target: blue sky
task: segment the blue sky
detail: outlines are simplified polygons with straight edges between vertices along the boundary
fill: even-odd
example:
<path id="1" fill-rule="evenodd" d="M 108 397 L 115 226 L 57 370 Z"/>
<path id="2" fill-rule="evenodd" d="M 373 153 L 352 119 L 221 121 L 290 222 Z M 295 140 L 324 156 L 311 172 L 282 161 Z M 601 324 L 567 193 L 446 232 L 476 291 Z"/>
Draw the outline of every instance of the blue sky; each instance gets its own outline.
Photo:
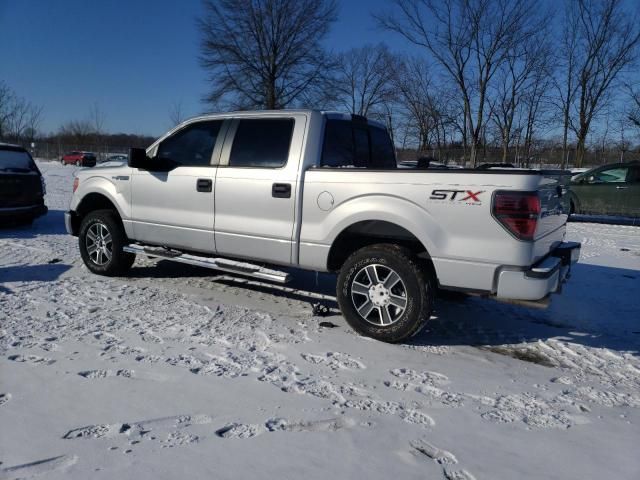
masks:
<path id="1" fill-rule="evenodd" d="M 121 132 L 158 135 L 170 127 L 168 111 L 172 102 L 182 102 L 186 115 L 198 114 L 203 107 L 199 100 L 206 91 L 205 74 L 197 62 L 199 35 L 193 23 L 202 10 L 200 0 L 55 0 L 0 0 L 0 78 L 20 95 L 44 107 L 43 131 L 54 131 L 65 121 L 84 118 L 95 101 L 106 114 L 106 129 L 112 132 Z M 339 18 L 326 42 L 328 48 L 336 51 L 383 41 L 395 50 L 416 50 L 396 36 L 378 30 L 370 12 L 383 10 L 387 3 L 383 0 L 341 0 Z"/>

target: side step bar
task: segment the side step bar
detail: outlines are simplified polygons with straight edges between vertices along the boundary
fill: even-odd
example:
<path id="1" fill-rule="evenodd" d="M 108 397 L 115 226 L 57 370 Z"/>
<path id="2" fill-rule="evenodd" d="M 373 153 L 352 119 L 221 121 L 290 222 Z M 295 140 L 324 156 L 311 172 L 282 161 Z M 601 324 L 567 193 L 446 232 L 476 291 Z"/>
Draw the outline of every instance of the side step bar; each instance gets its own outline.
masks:
<path id="1" fill-rule="evenodd" d="M 156 257 L 177 262 L 248 276 L 279 283 L 284 284 L 291 280 L 291 275 L 285 272 L 266 268 L 258 265 L 221 258 L 198 256 L 181 252 L 176 250 L 154 247 L 147 247 L 137 244 L 132 244 L 122 247 L 124 251 L 136 254 L 144 254 L 151 258 Z"/>

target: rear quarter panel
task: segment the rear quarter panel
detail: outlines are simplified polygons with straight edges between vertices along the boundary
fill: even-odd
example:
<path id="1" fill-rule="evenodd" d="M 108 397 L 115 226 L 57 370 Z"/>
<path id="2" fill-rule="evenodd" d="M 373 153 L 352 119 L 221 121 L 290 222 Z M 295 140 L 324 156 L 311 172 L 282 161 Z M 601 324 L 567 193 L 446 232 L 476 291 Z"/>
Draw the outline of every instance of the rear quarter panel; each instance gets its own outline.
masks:
<path id="1" fill-rule="evenodd" d="M 367 171 L 348 169 L 341 170 L 316 168 L 306 171 L 303 202 L 303 219 L 300 237 L 300 264 L 313 263 L 316 268 L 326 268 L 326 258 L 321 252 L 327 253 L 335 238 L 348 226 L 363 220 L 386 220 L 407 229 L 422 242 L 435 264 L 453 260 L 462 265 L 466 262 L 486 265 L 491 272 L 497 265 L 529 266 L 547 253 L 553 244 L 563 240 L 566 215 L 557 208 L 544 219 L 540 237 L 536 242 L 523 242 L 510 235 L 491 215 L 491 202 L 493 193 L 498 190 L 517 190 L 534 191 L 542 188 L 555 189 L 558 183 L 539 175 L 525 175 L 492 173 L 441 172 Z M 333 197 L 333 204 L 328 208 L 327 197 Z M 542 201 L 554 203 L 550 199 Z"/>

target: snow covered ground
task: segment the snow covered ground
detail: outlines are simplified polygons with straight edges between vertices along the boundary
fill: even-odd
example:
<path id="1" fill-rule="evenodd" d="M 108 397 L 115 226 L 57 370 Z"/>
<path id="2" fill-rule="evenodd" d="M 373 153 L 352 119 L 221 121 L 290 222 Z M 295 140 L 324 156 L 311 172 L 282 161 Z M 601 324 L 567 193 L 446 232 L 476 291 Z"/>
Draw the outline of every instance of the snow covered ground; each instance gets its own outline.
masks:
<path id="1" fill-rule="evenodd" d="M 332 278 L 305 274 L 287 290 L 255 281 L 244 281 L 199 268 L 139 258 L 128 277 L 111 279 L 92 275 L 82 266 L 75 239 L 64 233 L 63 214 L 69 202 L 74 167 L 40 163 L 47 181 L 49 214 L 36 221 L 33 228 L 0 229 L 0 478 L 97 479 L 251 478 L 306 479 L 346 478 L 451 479 L 640 479 L 640 357 L 640 227 L 570 223 L 567 238 L 583 242 L 582 258 L 562 295 L 555 297 L 549 310 L 532 310 L 470 297 L 440 298 L 428 328 L 408 345 L 388 345 L 357 336 L 340 317 L 332 300 L 326 300 L 333 312 L 326 318 L 313 317 L 311 303 L 333 292 Z"/>

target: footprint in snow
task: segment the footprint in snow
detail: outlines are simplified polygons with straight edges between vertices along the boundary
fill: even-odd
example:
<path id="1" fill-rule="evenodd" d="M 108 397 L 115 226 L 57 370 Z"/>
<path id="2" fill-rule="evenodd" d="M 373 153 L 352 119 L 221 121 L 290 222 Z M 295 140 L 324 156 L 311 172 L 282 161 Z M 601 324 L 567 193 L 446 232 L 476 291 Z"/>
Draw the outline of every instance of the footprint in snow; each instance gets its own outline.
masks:
<path id="1" fill-rule="evenodd" d="M 0 469 L 0 480 L 6 480 L 18 478 L 23 479 L 31 478 L 69 467 L 77 462 L 78 457 L 74 455 L 60 455 L 62 456 L 53 457 L 28 463 Z"/>
<path id="2" fill-rule="evenodd" d="M 444 475 L 447 480 L 475 480 L 475 478 L 472 474 L 465 470 L 453 470 L 449 468 L 445 467 L 444 470 Z"/>
<path id="3" fill-rule="evenodd" d="M 273 418 L 266 421 L 264 425 L 250 424 L 232 423 L 216 431 L 216 435 L 222 438 L 251 438 L 266 432 L 332 432 L 347 428 L 353 427 L 356 423 L 352 419 L 346 418 L 335 418 L 319 420 L 305 421 L 293 421 L 282 418 Z"/>
<path id="4" fill-rule="evenodd" d="M 437 463 L 443 465 L 452 465 L 458 463 L 457 458 L 451 452 L 437 447 L 423 439 L 419 439 L 411 442 L 411 446 L 420 453 L 428 457 Z"/>
<path id="5" fill-rule="evenodd" d="M 35 355 L 12 355 L 8 357 L 9 360 L 23 363 L 42 364 L 46 365 L 50 365 L 56 362 L 56 360 L 44 357 L 40 357 Z"/>
<path id="6" fill-rule="evenodd" d="M 0 406 L 1 406 L 8 402 L 11 398 L 11 394 L 9 393 L 1 393 L 0 396 Z"/>
<path id="7" fill-rule="evenodd" d="M 268 420 L 265 424 L 265 426 L 269 432 L 281 431 L 294 432 L 306 432 L 329 431 L 336 431 L 345 428 L 354 426 L 355 422 L 350 419 L 335 418 L 323 420 L 307 421 L 291 421 L 281 418 L 274 418 Z"/>
<path id="8" fill-rule="evenodd" d="M 254 437 L 264 432 L 264 428 L 262 426 L 253 424 L 247 424 L 233 423 L 219 429 L 215 432 L 217 436 L 227 439 L 230 438 L 236 438 L 245 439 Z"/>
<path id="9" fill-rule="evenodd" d="M 110 370 L 98 369 L 96 370 L 90 370 L 78 372 L 78 375 L 88 379 L 100 379 L 108 377 L 117 377 L 132 378 L 134 375 L 134 371 L 126 369 L 121 369 L 116 371 Z"/>

